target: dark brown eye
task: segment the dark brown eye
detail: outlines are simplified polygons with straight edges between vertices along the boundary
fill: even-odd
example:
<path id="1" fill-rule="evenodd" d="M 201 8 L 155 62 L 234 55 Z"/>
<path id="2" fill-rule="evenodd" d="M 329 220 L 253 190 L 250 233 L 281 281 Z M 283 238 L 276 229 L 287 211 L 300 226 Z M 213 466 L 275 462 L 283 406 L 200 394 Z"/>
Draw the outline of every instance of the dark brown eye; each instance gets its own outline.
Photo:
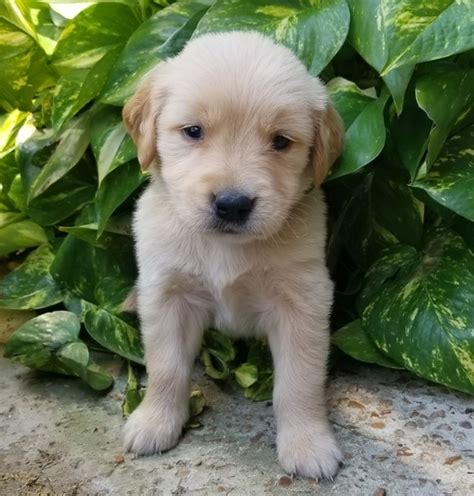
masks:
<path id="1" fill-rule="evenodd" d="M 199 126 L 187 126 L 189 127 L 185 127 L 182 129 L 184 134 L 188 137 L 195 140 L 200 139 L 202 136 L 202 128 Z"/>
<path id="2" fill-rule="evenodd" d="M 272 145 L 273 149 L 277 150 L 278 151 L 282 150 L 288 147 L 290 143 L 290 139 L 282 135 L 278 135 L 273 138 Z"/>

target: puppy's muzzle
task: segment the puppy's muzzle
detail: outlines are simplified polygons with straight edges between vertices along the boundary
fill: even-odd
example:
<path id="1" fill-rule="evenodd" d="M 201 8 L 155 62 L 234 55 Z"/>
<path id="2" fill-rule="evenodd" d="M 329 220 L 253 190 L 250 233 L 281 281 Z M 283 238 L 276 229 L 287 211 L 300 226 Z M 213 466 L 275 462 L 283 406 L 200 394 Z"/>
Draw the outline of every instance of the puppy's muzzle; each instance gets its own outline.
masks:
<path id="1" fill-rule="evenodd" d="M 235 190 L 225 190 L 213 195 L 211 200 L 215 216 L 221 221 L 237 224 L 242 224 L 247 221 L 254 206 L 255 200 L 240 192 Z"/>

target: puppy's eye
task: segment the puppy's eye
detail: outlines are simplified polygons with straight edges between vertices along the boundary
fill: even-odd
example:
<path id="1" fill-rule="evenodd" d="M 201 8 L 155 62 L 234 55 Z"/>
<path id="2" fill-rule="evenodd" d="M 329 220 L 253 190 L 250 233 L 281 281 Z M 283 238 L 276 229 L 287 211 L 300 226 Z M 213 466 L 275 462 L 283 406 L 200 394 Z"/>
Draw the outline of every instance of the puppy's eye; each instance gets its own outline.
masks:
<path id="1" fill-rule="evenodd" d="M 286 148 L 290 145 L 291 141 L 290 139 L 282 135 L 278 135 L 273 138 L 272 145 L 273 149 L 277 150 L 278 151 L 282 150 Z"/>
<path id="2" fill-rule="evenodd" d="M 182 129 L 183 133 L 188 137 L 195 140 L 202 138 L 203 132 L 202 133 L 202 128 L 199 126 L 187 126 Z"/>

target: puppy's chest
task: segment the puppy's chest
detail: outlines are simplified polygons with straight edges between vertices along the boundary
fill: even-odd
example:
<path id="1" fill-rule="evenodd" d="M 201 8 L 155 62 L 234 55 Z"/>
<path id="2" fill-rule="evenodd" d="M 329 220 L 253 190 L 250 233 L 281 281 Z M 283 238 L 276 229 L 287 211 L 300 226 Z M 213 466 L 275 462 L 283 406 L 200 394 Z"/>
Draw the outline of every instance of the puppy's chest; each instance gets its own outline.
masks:
<path id="1" fill-rule="evenodd" d="M 223 331 L 240 334 L 254 332 L 254 326 L 253 317 L 258 283 L 260 279 L 261 269 L 256 262 L 256 257 L 231 247 L 227 250 L 209 250 L 204 252 L 199 265 L 200 269 L 196 275 L 212 296 L 214 307 L 214 326 Z"/>

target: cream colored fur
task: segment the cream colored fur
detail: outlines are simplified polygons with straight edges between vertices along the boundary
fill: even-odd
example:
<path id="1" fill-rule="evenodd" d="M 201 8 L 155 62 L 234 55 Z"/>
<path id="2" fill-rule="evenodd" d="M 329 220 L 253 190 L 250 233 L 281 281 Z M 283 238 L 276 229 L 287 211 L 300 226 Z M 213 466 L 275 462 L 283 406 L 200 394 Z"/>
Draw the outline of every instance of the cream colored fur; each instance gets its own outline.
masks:
<path id="1" fill-rule="evenodd" d="M 138 203 L 134 224 L 139 272 L 136 295 L 149 377 L 147 395 L 125 426 L 125 448 L 141 455 L 161 452 L 176 446 L 187 418 L 191 372 L 205 329 L 210 326 L 239 335 L 267 335 L 275 364 L 274 406 L 277 423 L 278 456 L 284 471 L 314 478 L 333 477 L 342 457 L 327 419 L 324 389 L 329 342 L 329 319 L 333 289 L 325 264 L 326 208 L 319 185 L 341 149 L 342 135 L 340 120 L 319 80 L 310 76 L 295 56 L 287 49 L 256 33 L 235 32 L 206 35 L 191 41 L 179 55 L 153 69 L 125 107 L 124 121 L 137 146 L 142 167 L 151 169 L 152 181 Z M 239 189 L 257 200 L 249 221 L 235 235 L 216 232 L 210 226 L 210 196 L 225 188 Z M 294 141 L 287 150 L 277 151 L 270 145 L 275 134 L 284 134 Z M 182 126 L 201 125 L 204 139 L 195 142 L 183 134 Z"/>

